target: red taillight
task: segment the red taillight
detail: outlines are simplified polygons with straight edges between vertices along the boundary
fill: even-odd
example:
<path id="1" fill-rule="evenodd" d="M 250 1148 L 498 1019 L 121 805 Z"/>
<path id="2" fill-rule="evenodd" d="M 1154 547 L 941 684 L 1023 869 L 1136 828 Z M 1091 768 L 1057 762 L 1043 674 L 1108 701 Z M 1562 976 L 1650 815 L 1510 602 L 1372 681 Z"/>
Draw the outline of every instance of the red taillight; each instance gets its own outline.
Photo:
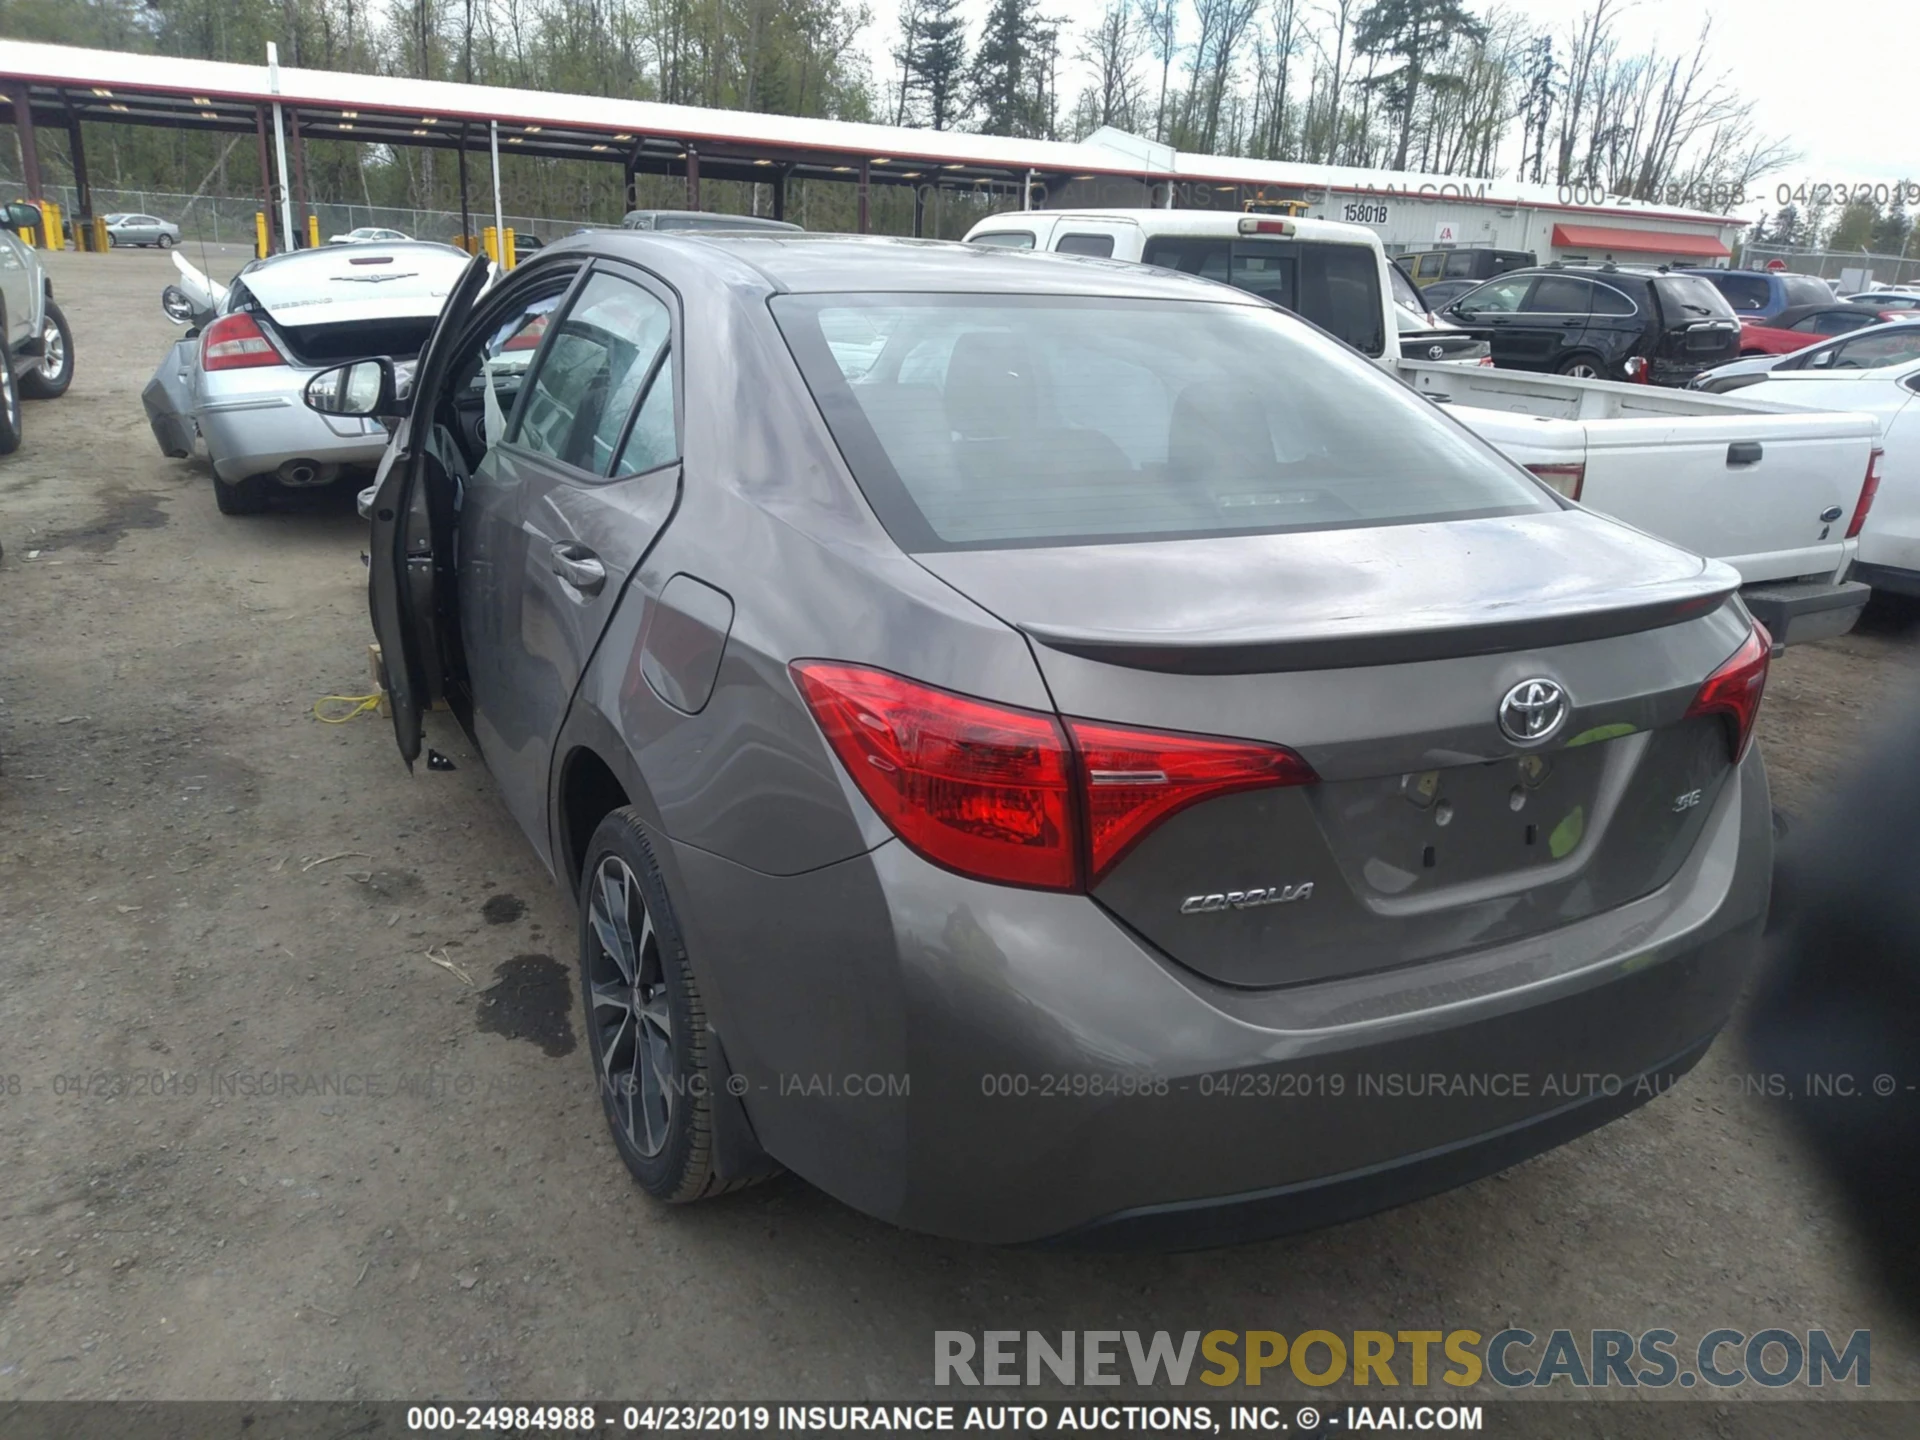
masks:
<path id="1" fill-rule="evenodd" d="M 1756 622 L 1743 645 L 1705 681 L 1687 710 L 1686 718 L 1715 715 L 1728 721 L 1730 747 L 1734 763 L 1739 764 L 1750 744 L 1767 676 L 1772 640 L 1765 628 Z"/>
<path id="2" fill-rule="evenodd" d="M 1576 501 L 1580 499 L 1584 481 L 1584 462 L 1553 464 L 1533 464 L 1525 467 L 1563 497 Z"/>
<path id="3" fill-rule="evenodd" d="M 909 847 L 936 863 L 978 879 L 1052 890 L 1091 888 L 1155 825 L 1199 801 L 1253 788 L 1310 783 L 1317 777 L 1303 759 L 1282 747 L 1261 743 L 1137 729 L 1075 718 L 1063 725 L 1052 715 L 982 701 L 861 666 L 802 660 L 791 666 L 797 685 L 834 751 L 870 804 Z"/>
<path id="4" fill-rule="evenodd" d="M 861 792 L 902 840 L 933 862 L 976 878 L 1047 889 L 1072 889 L 1078 882 L 1071 791 L 1071 762 L 1066 739 L 1054 716 L 983 702 L 864 667 L 797 661 L 791 671 L 816 720 Z"/>
<path id="5" fill-rule="evenodd" d="M 1881 480 L 1879 469 L 1884 453 L 1883 448 L 1875 447 L 1871 450 L 1866 475 L 1855 508 L 1844 538 L 1849 539 L 1857 538 L 1861 532 L 1877 493 Z"/>
<path id="6" fill-rule="evenodd" d="M 201 367 L 206 371 L 214 371 L 283 365 L 284 360 L 250 315 L 242 312 L 223 317 L 210 324 L 202 333 Z"/>
<path id="7" fill-rule="evenodd" d="M 1094 721 L 1069 718 L 1067 725 L 1081 764 L 1088 831 L 1090 889 L 1154 826 L 1195 803 L 1238 791 L 1310 783 L 1317 777 L 1305 761 L 1289 750 L 1269 744 L 1121 727 Z"/>

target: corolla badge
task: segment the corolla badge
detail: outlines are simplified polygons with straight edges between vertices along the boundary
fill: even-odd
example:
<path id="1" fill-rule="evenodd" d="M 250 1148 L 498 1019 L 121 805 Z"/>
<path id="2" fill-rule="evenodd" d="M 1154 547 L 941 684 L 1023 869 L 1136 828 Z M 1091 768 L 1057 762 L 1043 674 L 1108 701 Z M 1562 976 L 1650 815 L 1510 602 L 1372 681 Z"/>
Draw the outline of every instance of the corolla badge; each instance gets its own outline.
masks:
<path id="1" fill-rule="evenodd" d="M 1513 686 L 1501 700 L 1497 713 L 1499 727 L 1509 739 L 1521 744 L 1537 744 L 1550 738 L 1559 731 L 1567 719 L 1570 708 L 1565 690 L 1556 682 L 1543 678 L 1532 678 Z"/>
<path id="2" fill-rule="evenodd" d="M 1307 881 L 1291 885 L 1279 885 L 1188 896 L 1181 905 L 1180 914 L 1214 913 L 1231 909 L 1239 910 L 1311 899 L 1315 882 Z"/>

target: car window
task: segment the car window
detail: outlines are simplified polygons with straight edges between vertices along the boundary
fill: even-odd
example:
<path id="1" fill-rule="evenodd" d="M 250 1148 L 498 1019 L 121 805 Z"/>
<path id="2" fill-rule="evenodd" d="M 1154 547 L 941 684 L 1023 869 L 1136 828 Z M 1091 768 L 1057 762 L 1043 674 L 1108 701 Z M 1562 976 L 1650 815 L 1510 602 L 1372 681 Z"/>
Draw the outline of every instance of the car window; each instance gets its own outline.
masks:
<path id="1" fill-rule="evenodd" d="M 1799 275 L 1782 275 L 1777 278 L 1781 281 L 1787 305 L 1830 303 L 1832 292 L 1824 282 L 1814 277 Z"/>
<path id="2" fill-rule="evenodd" d="M 1633 299 L 1619 289 L 1601 282 L 1595 282 L 1590 285 L 1592 304 L 1592 313 L 1600 315 L 1629 316 L 1637 313 L 1638 308 Z"/>
<path id="3" fill-rule="evenodd" d="M 977 295 L 782 295 L 772 302 L 774 314 L 863 492 L 896 540 L 910 551 L 1355 527 L 1542 511 L 1551 501 L 1496 454 L 1359 356 L 1272 309 L 1236 304 Z M 880 357 L 848 370 L 828 333 L 884 334 Z M 910 371 L 892 356 L 938 357 Z"/>
<path id="4" fill-rule="evenodd" d="M 1733 314 L 1730 304 L 1721 291 L 1708 281 L 1698 276 L 1667 274 L 1654 277 L 1653 284 L 1665 312 L 1674 318 L 1688 320 L 1729 316 Z"/>
<path id="5" fill-rule="evenodd" d="M 1390 285 L 1393 297 L 1398 306 L 1418 317 L 1421 323 L 1425 323 L 1427 308 L 1419 290 L 1398 265 L 1389 265 L 1388 269 Z"/>
<path id="6" fill-rule="evenodd" d="M 1385 346 L 1378 262 L 1372 248 L 1357 245 L 1315 243 L 1301 247 L 1298 313 L 1370 356 L 1380 356 Z"/>
<path id="7" fill-rule="evenodd" d="M 1450 278 L 1472 278 L 1475 273 L 1475 257 L 1472 251 L 1456 251 L 1446 255 L 1444 274 Z"/>
<path id="8" fill-rule="evenodd" d="M 973 236 L 970 243 L 994 247 L 1032 250 L 1035 246 L 1035 234 L 1030 231 L 1003 231 L 983 233 Z"/>
<path id="9" fill-rule="evenodd" d="M 1081 255 L 1099 258 L 1110 258 L 1114 250 L 1114 237 L 1110 235 L 1086 233 L 1074 233 L 1061 236 L 1055 243 L 1054 249 L 1059 253 Z"/>
<path id="10" fill-rule="evenodd" d="M 1773 293 L 1769 279 L 1763 275 L 1726 272 L 1704 278 L 1722 293 L 1733 309 L 1739 312 L 1756 312 L 1766 309 Z"/>
<path id="11" fill-rule="evenodd" d="M 612 472 L 615 477 L 642 473 L 679 459 L 675 411 L 675 395 L 670 348 L 659 355 L 654 377 L 646 389 L 642 404 Z"/>
<path id="12" fill-rule="evenodd" d="M 1533 276 L 1517 276 L 1488 282 L 1469 291 L 1454 302 L 1454 309 L 1468 308 L 1477 313 L 1504 313 L 1517 311 L 1534 281 Z"/>
<path id="13" fill-rule="evenodd" d="M 1873 323 L 1875 318 L 1870 315 L 1852 315 L 1842 312 L 1827 312 L 1812 317 L 1813 323 L 1812 327 L 1815 333 L 1829 335 L 1845 334 Z"/>
<path id="14" fill-rule="evenodd" d="M 669 338 L 672 320 L 666 306 L 645 288 L 617 276 L 601 273 L 591 277 L 543 350 L 511 442 L 594 475 L 606 475 L 633 406 Z"/>
<path id="15" fill-rule="evenodd" d="M 1436 279 L 1442 276 L 1445 256 L 1438 253 L 1427 253 L 1419 256 L 1417 260 L 1416 276 L 1421 279 Z"/>
<path id="16" fill-rule="evenodd" d="M 1224 239 L 1172 236 L 1157 236 L 1148 239 L 1143 256 L 1143 263 L 1181 271 L 1224 282 L 1228 280 L 1231 243 Z"/>
<path id="17" fill-rule="evenodd" d="M 1229 283 L 1272 303 L 1291 309 L 1297 309 L 1296 290 L 1298 263 L 1296 247 L 1283 242 L 1254 242 L 1233 243 L 1230 247 Z"/>
<path id="18" fill-rule="evenodd" d="M 1822 363 L 1822 356 L 1811 357 L 1805 366 L 1796 368 L 1870 369 L 1920 360 L 1920 324 L 1908 329 L 1909 322 L 1901 322 L 1902 329 L 1856 337 L 1828 348 L 1823 354 L 1832 356 Z"/>
<path id="19" fill-rule="evenodd" d="M 1572 277 L 1547 275 L 1539 278 L 1523 307 L 1526 312 L 1565 315 L 1586 315 L 1591 311 L 1591 286 L 1587 281 Z"/>

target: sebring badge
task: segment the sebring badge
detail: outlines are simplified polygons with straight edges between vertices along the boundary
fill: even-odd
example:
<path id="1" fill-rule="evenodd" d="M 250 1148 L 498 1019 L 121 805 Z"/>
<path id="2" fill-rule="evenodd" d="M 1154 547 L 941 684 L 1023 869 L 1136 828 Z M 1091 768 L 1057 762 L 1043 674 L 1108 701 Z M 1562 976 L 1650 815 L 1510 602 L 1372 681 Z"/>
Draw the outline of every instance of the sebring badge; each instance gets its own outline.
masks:
<path id="1" fill-rule="evenodd" d="M 1189 896 L 1180 905 L 1180 914 L 1214 913 L 1231 909 L 1238 910 L 1311 899 L 1315 882 L 1308 881 L 1290 885 L 1280 885 Z"/>
<path id="2" fill-rule="evenodd" d="M 1560 730 L 1568 717 L 1569 705 L 1565 691 L 1557 682 L 1542 678 L 1535 678 L 1521 682 L 1510 689 L 1499 704 L 1497 717 L 1500 728 L 1509 739 L 1522 744 L 1536 744 L 1549 739 Z"/>

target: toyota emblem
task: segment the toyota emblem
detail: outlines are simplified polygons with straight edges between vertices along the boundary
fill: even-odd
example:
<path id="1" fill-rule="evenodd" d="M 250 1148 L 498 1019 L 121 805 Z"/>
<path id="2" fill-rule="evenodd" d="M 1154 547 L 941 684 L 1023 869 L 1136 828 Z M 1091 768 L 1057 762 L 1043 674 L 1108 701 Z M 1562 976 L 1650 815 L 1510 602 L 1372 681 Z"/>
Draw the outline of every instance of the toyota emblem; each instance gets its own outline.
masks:
<path id="1" fill-rule="evenodd" d="M 1435 344 L 1429 347 L 1428 354 L 1430 360 L 1438 361 L 1444 358 L 1445 352 L 1445 348 L 1441 345 Z"/>
<path id="2" fill-rule="evenodd" d="M 1566 693 L 1558 683 L 1544 678 L 1532 678 L 1513 686 L 1502 699 L 1497 712 L 1498 723 L 1503 733 L 1512 741 L 1523 744 L 1537 744 L 1549 739 L 1561 729 L 1567 718 L 1569 707 Z"/>

